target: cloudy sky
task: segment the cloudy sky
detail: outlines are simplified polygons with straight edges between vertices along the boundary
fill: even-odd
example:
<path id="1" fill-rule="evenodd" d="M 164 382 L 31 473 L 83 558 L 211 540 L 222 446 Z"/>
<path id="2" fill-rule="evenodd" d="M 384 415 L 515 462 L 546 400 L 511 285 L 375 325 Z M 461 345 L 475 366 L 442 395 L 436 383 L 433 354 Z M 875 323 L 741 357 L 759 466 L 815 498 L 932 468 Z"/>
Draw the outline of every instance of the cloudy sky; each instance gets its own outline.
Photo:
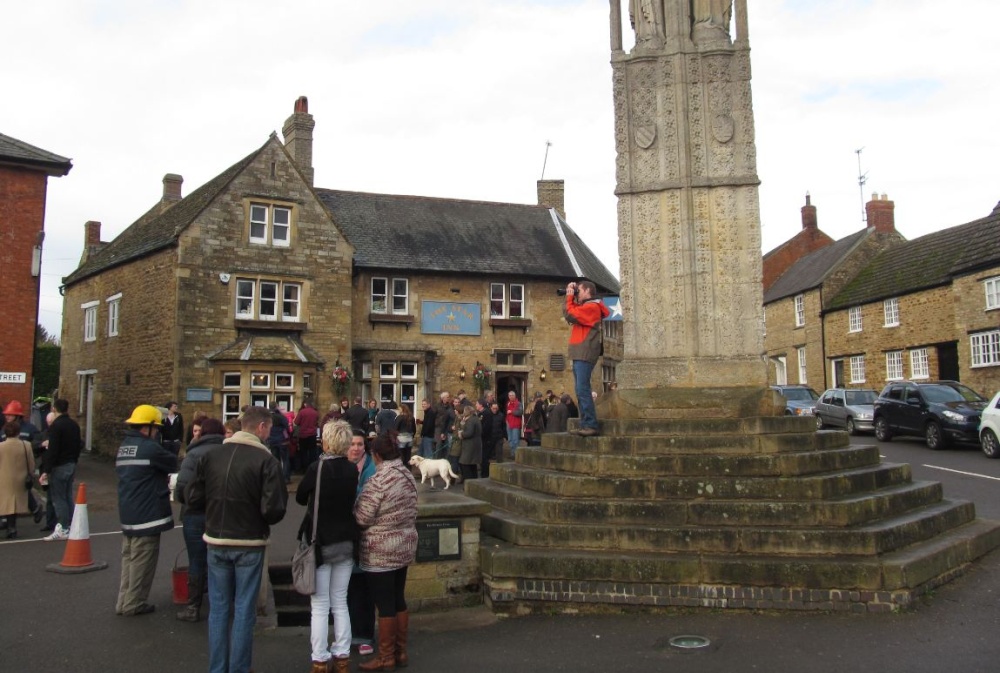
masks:
<path id="1" fill-rule="evenodd" d="M 608 0 L 219 0 L 39 0 L 7 4 L 0 10 L 6 29 L 1 44 L 0 132 L 73 159 L 73 171 L 49 184 L 40 322 L 51 332 L 60 333 L 60 279 L 76 267 L 82 247 L 84 221 L 101 220 L 104 240 L 112 239 L 160 198 L 164 173 L 183 174 L 185 195 L 264 143 L 290 114 L 296 97 L 306 95 L 316 120 L 314 160 L 318 187 L 533 204 L 548 141 L 552 142 L 544 176 L 565 179 L 568 220 L 613 272 L 618 272 Z M 1000 3 L 990 0 L 949 3 L 932 0 L 751 0 L 749 10 L 764 252 L 798 232 L 805 193 L 810 191 L 823 230 L 838 239 L 863 227 L 857 148 L 867 180 L 865 199 L 875 190 L 895 201 L 897 228 L 909 239 L 987 215 L 1000 200 L 1000 135 L 997 131 Z"/>

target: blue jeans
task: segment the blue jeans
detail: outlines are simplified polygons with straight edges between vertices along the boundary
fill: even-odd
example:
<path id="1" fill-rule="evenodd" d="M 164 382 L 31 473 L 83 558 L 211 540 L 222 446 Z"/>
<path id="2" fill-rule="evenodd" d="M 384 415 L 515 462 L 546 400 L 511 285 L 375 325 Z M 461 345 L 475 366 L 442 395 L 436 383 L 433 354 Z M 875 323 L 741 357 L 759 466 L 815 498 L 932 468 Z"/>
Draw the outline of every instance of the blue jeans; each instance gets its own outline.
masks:
<path id="1" fill-rule="evenodd" d="M 433 458 L 434 448 L 434 437 L 422 437 L 420 447 L 420 455 L 425 458 Z"/>
<path id="2" fill-rule="evenodd" d="M 52 468 L 49 478 L 49 484 L 48 497 L 55 511 L 57 522 L 68 531 L 70 527 L 75 507 L 73 492 L 73 485 L 77 463 L 69 462 Z"/>
<path id="3" fill-rule="evenodd" d="M 207 570 L 207 546 L 202 537 L 205 531 L 205 513 L 186 513 L 183 518 L 183 535 L 188 556 L 189 565 L 188 572 L 190 577 L 204 578 Z"/>
<path id="4" fill-rule="evenodd" d="M 519 428 L 512 428 L 508 427 L 507 430 L 508 442 L 511 448 L 512 455 L 516 450 L 520 441 L 521 429 Z"/>
<path id="5" fill-rule="evenodd" d="M 598 429 L 595 404 L 592 396 L 591 377 L 595 364 L 581 360 L 573 360 L 573 370 L 575 381 L 575 391 L 580 414 L 579 424 L 581 429 L 586 428 Z"/>
<path id="6" fill-rule="evenodd" d="M 253 642 L 253 633 L 256 620 L 256 603 L 261 582 L 264 554 L 263 547 L 232 548 L 208 547 L 208 583 L 210 606 L 208 639 L 209 643 L 209 673 L 246 673 L 251 669 Z M 229 620 L 232 613 L 233 621 L 230 633 Z"/>

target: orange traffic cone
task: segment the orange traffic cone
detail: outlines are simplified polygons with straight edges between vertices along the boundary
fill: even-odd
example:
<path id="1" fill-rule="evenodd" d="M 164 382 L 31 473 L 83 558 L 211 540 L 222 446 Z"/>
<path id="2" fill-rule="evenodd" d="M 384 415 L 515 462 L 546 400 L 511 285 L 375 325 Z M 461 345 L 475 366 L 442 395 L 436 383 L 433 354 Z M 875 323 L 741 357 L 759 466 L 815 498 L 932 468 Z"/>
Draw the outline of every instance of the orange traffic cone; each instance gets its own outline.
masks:
<path id="1" fill-rule="evenodd" d="M 62 562 L 58 564 L 48 564 L 46 570 L 54 572 L 68 574 L 84 573 L 108 568 L 108 562 L 94 562 L 91 555 L 89 527 L 89 518 L 87 513 L 86 490 L 86 484 L 80 482 L 77 495 L 76 503 L 69 534 Z"/>

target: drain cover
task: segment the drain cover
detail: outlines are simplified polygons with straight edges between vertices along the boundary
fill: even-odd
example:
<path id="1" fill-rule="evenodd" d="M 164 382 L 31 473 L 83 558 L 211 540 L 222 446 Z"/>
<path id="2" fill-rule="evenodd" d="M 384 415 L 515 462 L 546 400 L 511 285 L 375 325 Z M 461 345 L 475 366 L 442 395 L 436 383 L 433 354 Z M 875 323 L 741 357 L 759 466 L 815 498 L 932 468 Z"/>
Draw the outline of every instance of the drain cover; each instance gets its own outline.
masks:
<path id="1" fill-rule="evenodd" d="M 686 650 L 704 648 L 710 644 L 710 640 L 705 637 L 694 635 L 681 635 L 669 639 L 669 644 L 673 647 Z"/>

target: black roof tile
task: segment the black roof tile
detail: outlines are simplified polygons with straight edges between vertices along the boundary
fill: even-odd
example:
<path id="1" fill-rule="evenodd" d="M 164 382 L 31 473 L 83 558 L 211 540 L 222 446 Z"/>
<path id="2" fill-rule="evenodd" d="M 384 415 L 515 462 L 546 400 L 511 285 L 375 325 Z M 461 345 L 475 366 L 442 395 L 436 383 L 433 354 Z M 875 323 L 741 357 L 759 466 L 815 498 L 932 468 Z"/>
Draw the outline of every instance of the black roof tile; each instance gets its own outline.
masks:
<path id="1" fill-rule="evenodd" d="M 948 284 L 954 276 L 971 272 L 977 269 L 1000 264 L 1000 203 L 989 216 L 972 222 L 929 234 L 889 248 L 881 253 L 833 298 L 828 305 L 828 309 L 841 309 Z"/>
<path id="2" fill-rule="evenodd" d="M 542 206 L 316 189 L 318 194 L 332 214 L 335 221 L 355 248 L 355 265 L 370 269 L 409 269 L 448 273 L 466 273 L 473 271 L 484 274 L 564 279 L 584 276 L 605 290 L 615 292 L 620 288 L 618 281 L 561 217 L 552 218 L 552 211 Z"/>
<path id="3" fill-rule="evenodd" d="M 864 229 L 807 255 L 794 264 L 779 277 L 764 295 L 764 305 L 787 297 L 797 295 L 819 286 L 845 257 L 870 235 L 871 229 Z"/>
<path id="4" fill-rule="evenodd" d="M 14 163 L 38 166 L 55 175 L 66 175 L 72 167 L 71 160 L 48 151 L 41 149 L 22 141 L 0 133 L 0 163 Z"/>

